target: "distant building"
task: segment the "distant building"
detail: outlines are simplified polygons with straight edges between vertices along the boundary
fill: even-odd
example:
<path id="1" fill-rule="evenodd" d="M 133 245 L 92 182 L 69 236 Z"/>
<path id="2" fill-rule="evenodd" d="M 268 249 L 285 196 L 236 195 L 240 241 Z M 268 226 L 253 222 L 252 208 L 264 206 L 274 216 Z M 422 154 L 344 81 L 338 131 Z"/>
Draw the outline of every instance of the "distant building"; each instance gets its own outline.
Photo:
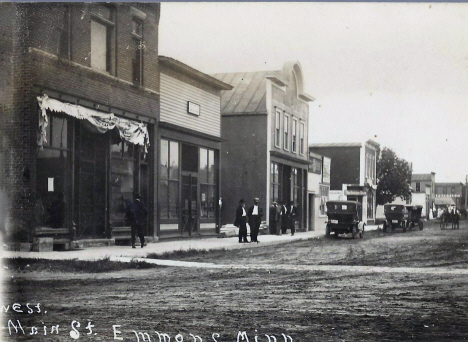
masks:
<path id="1" fill-rule="evenodd" d="M 457 209 L 458 208 L 464 207 L 464 184 L 460 182 L 439 183 L 439 182 L 435 184 L 435 205 L 438 206 L 456 205 Z"/>
<path id="2" fill-rule="evenodd" d="M 411 183 L 412 192 L 410 204 L 415 205 L 422 205 L 423 207 L 422 213 L 426 218 L 430 218 L 430 210 L 434 209 L 435 202 L 436 196 L 435 178 L 435 174 L 436 173 L 432 172 L 427 174 L 412 174 Z"/>
<path id="3" fill-rule="evenodd" d="M 331 159 L 311 152 L 309 152 L 309 159 L 310 161 L 308 177 L 308 219 L 307 230 L 312 231 L 320 231 L 325 232 L 326 224 L 326 204 L 329 199 L 330 193 L 330 183 L 331 163 Z"/>
<path id="4" fill-rule="evenodd" d="M 223 91 L 221 99 L 222 115 L 222 135 L 223 141 L 221 161 L 221 185 L 224 193 L 222 215 L 223 223 L 232 223 L 239 199 L 245 199 L 249 207 L 255 197 L 259 197 L 261 205 L 266 210 L 271 205 L 272 201 L 293 202 L 298 208 L 297 224 L 301 228 L 307 227 L 307 178 L 309 163 L 307 147 L 308 141 L 309 113 L 309 103 L 315 99 L 305 93 L 302 68 L 299 62 L 289 62 L 284 65 L 282 70 L 271 71 L 227 73 L 213 75 L 218 79 L 233 86 L 232 90 Z M 264 220 L 268 221 L 268 215 L 264 215 Z"/>
<path id="5" fill-rule="evenodd" d="M 361 143 L 341 143 L 319 144 L 311 144 L 308 151 L 330 158 L 333 162 L 333 166 L 330 176 L 330 200 L 352 200 L 362 202 L 362 217 L 367 218 L 367 224 L 375 224 L 376 191 L 377 187 L 376 170 L 376 162 L 380 154 L 380 145 L 371 140 Z"/>

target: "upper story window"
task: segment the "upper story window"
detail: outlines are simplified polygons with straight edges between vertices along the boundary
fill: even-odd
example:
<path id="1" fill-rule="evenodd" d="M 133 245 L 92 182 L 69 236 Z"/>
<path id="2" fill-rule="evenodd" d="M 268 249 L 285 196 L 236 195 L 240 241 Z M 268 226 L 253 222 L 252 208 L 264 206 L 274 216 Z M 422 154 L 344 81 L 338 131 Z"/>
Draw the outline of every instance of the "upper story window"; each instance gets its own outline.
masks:
<path id="1" fill-rule="evenodd" d="M 114 28 L 115 24 L 114 19 L 114 9 L 106 5 L 96 4 L 92 6 L 91 30 L 91 67 L 97 69 L 111 73 L 112 69 L 113 60 L 112 56 L 114 48 Z"/>
<path id="2" fill-rule="evenodd" d="M 420 192 L 421 191 L 421 187 L 420 184 L 421 186 L 420 182 L 417 182 L 416 185 L 416 192 Z"/>
<path id="3" fill-rule="evenodd" d="M 296 153 L 297 151 L 297 119 L 294 119 L 293 117 L 292 124 L 292 143 L 291 148 L 292 146 L 292 152 Z"/>
<path id="4" fill-rule="evenodd" d="M 284 135 L 283 140 L 284 144 L 284 148 L 285 150 L 289 150 L 289 115 L 285 113 L 284 116 L 284 125 L 283 129 Z"/>
<path id="5" fill-rule="evenodd" d="M 58 53 L 59 57 L 63 58 L 70 59 L 71 45 L 71 39 L 70 35 L 71 29 L 71 21 L 70 4 L 65 5 L 63 20 L 60 30 L 60 39 Z"/>
<path id="6" fill-rule="evenodd" d="M 368 153 L 366 153 L 366 177 L 372 179 L 374 179 L 376 175 L 375 174 L 376 170 L 375 169 L 375 156 L 372 155 Z"/>
<path id="7" fill-rule="evenodd" d="M 145 47 L 143 39 L 143 21 L 137 18 L 133 18 L 132 23 L 132 79 L 133 83 L 139 85 L 143 85 L 143 54 Z"/>
<path id="8" fill-rule="evenodd" d="M 277 109 L 275 113 L 275 145 L 276 147 L 280 147 L 280 142 L 281 132 L 280 128 L 281 124 L 281 111 Z"/>
<path id="9" fill-rule="evenodd" d="M 304 153 L 304 143 L 305 129 L 305 125 L 302 121 L 300 124 L 300 133 L 299 148 L 299 152 L 302 156 Z"/>

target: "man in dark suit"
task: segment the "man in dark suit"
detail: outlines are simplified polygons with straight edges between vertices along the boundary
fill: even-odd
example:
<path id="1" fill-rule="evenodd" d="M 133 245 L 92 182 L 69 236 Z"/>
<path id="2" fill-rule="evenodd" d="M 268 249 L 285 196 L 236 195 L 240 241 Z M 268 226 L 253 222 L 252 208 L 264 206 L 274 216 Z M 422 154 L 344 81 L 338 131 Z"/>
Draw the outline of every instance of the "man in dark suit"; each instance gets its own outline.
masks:
<path id="1" fill-rule="evenodd" d="M 297 208 L 290 200 L 288 203 L 288 209 L 290 217 L 289 222 L 289 226 L 291 233 L 292 236 L 294 236 L 295 230 L 295 224 L 297 213 Z"/>
<path id="2" fill-rule="evenodd" d="M 284 201 L 281 208 L 281 214 L 282 218 L 281 223 L 281 232 L 282 234 L 286 234 L 288 228 L 289 230 L 290 226 L 291 216 L 290 214 L 288 206 L 287 206 Z"/>
<path id="3" fill-rule="evenodd" d="M 239 205 L 236 211 L 236 217 L 234 223 L 235 226 L 239 228 L 239 243 L 250 243 L 247 239 L 247 214 L 245 208 L 245 202 L 242 198 L 239 202 Z"/>
<path id="4" fill-rule="evenodd" d="M 263 215 L 263 210 L 264 209 L 259 206 L 259 198 L 255 198 L 254 201 L 254 206 L 250 207 L 247 214 L 249 218 L 249 223 L 251 234 L 251 242 L 255 242 L 259 243 L 258 238 L 257 240 L 259 230 Z"/>
<path id="5" fill-rule="evenodd" d="M 269 233 L 270 235 L 274 235 L 276 234 L 277 224 L 280 217 L 279 213 L 277 209 L 277 204 L 274 200 L 269 210 Z"/>
<path id="6" fill-rule="evenodd" d="M 136 248 L 135 245 L 135 236 L 137 232 L 139 237 L 142 249 L 145 245 L 145 241 L 143 229 L 143 226 L 146 221 L 147 215 L 147 209 L 141 200 L 141 196 L 138 194 L 135 195 L 135 200 L 127 206 L 126 219 L 131 225 L 131 238 L 132 248 Z"/>

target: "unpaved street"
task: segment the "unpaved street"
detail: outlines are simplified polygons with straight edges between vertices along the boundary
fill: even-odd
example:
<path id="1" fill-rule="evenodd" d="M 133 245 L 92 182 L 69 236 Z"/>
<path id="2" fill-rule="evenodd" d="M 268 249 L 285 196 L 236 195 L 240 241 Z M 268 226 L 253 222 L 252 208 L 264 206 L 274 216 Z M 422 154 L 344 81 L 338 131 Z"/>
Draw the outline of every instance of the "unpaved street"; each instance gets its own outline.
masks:
<path id="1" fill-rule="evenodd" d="M 78 340 L 93 341 L 114 341 L 113 325 L 119 325 L 117 336 L 129 341 L 137 341 L 133 330 L 148 333 L 152 341 L 160 341 L 155 331 L 167 333 L 173 341 L 194 341 L 190 334 L 200 336 L 203 341 L 237 341 L 238 331 L 245 331 L 249 341 L 268 341 L 264 334 L 277 336 L 277 342 L 285 340 L 281 334 L 290 335 L 294 341 L 460 341 L 468 338 L 468 275 L 458 275 L 406 272 L 362 272 L 354 270 L 353 265 L 365 266 L 467 269 L 468 249 L 465 244 L 468 238 L 468 227 L 464 221 L 459 231 L 441 231 L 435 227 L 413 232 L 383 234 L 379 232 L 369 233 L 363 240 L 339 239 L 317 239 L 274 246 L 205 253 L 199 256 L 177 256 L 181 260 L 227 264 L 262 265 L 261 269 L 248 266 L 244 269 L 215 269 L 171 267 L 92 274 L 87 273 L 19 272 L 9 270 L 7 280 L 10 303 L 41 303 L 46 313 L 1 314 L 8 319 L 19 319 L 27 334 L 33 324 L 42 329 L 44 325 L 60 324 L 58 335 L 15 335 L 10 337 L 7 329 L 2 332 L 6 340 L 70 341 L 71 321 L 80 321 Z M 347 266 L 339 270 L 322 270 L 306 269 L 307 265 L 336 265 Z M 86 335 L 88 320 L 94 325 L 92 335 Z M 283 265 L 270 269 L 267 265 Z"/>

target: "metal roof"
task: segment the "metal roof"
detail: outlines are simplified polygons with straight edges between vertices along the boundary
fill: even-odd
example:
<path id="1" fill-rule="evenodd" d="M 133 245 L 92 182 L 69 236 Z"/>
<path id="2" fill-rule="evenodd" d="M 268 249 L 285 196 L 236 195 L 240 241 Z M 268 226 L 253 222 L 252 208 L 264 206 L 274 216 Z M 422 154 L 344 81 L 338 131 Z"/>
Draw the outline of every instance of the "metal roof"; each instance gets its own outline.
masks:
<path id="1" fill-rule="evenodd" d="M 223 82 L 233 86 L 232 90 L 222 92 L 221 99 L 221 114 L 262 114 L 266 113 L 266 80 L 267 76 L 281 76 L 281 71 L 260 71 L 258 72 L 246 72 L 224 73 L 215 74 L 212 76 Z"/>

